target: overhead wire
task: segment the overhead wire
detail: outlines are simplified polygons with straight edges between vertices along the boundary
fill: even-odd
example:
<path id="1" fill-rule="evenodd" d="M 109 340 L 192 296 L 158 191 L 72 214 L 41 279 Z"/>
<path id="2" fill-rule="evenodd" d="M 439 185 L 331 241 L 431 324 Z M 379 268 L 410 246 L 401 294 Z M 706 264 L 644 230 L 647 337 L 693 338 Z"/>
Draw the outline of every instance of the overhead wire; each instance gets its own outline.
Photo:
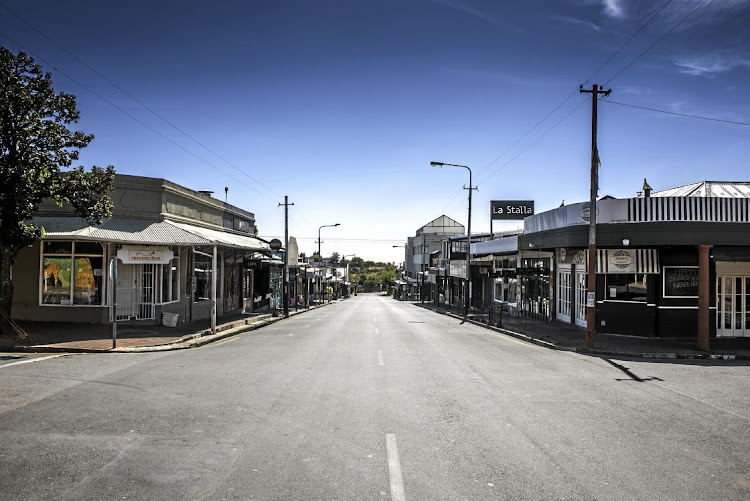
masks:
<path id="1" fill-rule="evenodd" d="M 606 60 L 584 81 L 583 86 L 587 83 L 618 55 L 622 50 L 646 28 L 673 0 L 667 0 L 645 23 Z M 559 109 L 580 90 L 576 89 L 570 94 L 530 129 L 517 140 L 508 148 L 479 172 L 478 175 L 482 174 L 485 170 L 491 166 L 504 156 Z M 504 164 L 482 181 L 484 182 L 511 163 L 514 160 L 520 156 L 520 154 Z M 557 122 L 553 127 L 545 132 L 539 139 L 548 133 L 551 129 L 557 126 L 561 122 Z M 563 119 L 569 117 L 572 112 L 566 115 Z M 521 154 L 530 148 L 526 147 Z M 535 144 L 538 139 L 531 144 Z M 580 107 L 580 103 L 576 108 Z"/>
<path id="2" fill-rule="evenodd" d="M 48 35 L 39 29 L 24 18 L 0 2 L 1 7 L 38 33 L 50 42 L 62 50 L 92 72 L 132 100 L 190 140 L 222 161 L 264 188 L 280 197 L 282 196 L 229 161 L 216 152 L 211 149 L 180 128 L 127 91 L 77 56 Z"/>
<path id="3" fill-rule="evenodd" d="M 78 85 L 93 95 L 110 105 L 130 118 L 153 132 L 203 163 L 213 168 L 233 180 L 264 197 L 276 201 L 269 196 L 248 185 L 220 168 L 194 153 L 141 120 L 108 99 L 74 78 L 65 72 L 28 49 L 22 44 L 11 38 L 1 31 L 0 35 L 46 65 L 52 68 L 58 73 L 62 75 Z"/>
<path id="4" fill-rule="evenodd" d="M 697 119 L 733 124 L 737 125 L 750 126 L 750 123 L 746 122 L 721 119 L 677 112 L 657 109 L 653 108 L 614 101 L 610 99 L 601 101 L 605 103 L 618 105 L 628 107 L 644 110 L 666 114 Z"/>
<path id="5" fill-rule="evenodd" d="M 629 63 L 607 81 L 603 86 L 608 86 L 610 82 L 616 78 L 650 50 L 654 47 L 691 17 L 696 12 L 711 0 L 705 0 L 700 4 L 662 36 L 649 46 Z"/>

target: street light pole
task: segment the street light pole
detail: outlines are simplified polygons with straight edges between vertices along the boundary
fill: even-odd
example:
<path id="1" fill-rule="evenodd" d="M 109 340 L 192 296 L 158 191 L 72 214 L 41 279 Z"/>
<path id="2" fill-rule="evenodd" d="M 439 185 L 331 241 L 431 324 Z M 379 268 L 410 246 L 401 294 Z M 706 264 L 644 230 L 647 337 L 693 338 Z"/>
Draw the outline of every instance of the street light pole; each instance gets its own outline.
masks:
<path id="1" fill-rule="evenodd" d="M 468 314 L 470 304 L 470 300 L 469 296 L 470 292 L 470 254 L 471 232 L 471 212 L 472 190 L 476 189 L 472 185 L 472 172 L 469 166 L 464 165 L 439 162 L 431 162 L 430 166 L 437 166 L 441 167 L 448 166 L 464 168 L 469 171 L 469 188 L 463 187 L 469 190 L 468 207 L 467 241 L 466 256 L 466 273 L 465 296 L 464 318 L 462 323 L 466 321 Z"/>

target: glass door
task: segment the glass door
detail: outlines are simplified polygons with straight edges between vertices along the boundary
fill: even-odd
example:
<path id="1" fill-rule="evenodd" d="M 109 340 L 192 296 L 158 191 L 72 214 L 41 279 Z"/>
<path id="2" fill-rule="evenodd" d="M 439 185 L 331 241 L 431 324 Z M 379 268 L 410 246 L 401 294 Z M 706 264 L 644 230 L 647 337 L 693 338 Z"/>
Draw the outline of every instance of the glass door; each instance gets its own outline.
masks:
<path id="1" fill-rule="evenodd" d="M 750 336 L 750 295 L 750 276 L 737 276 L 719 275 L 717 279 L 716 289 L 717 293 L 717 311 L 716 324 L 717 336 L 726 337 L 737 337 Z"/>
<path id="2" fill-rule="evenodd" d="M 571 319 L 571 270 L 560 270 L 558 273 L 558 278 L 557 282 L 558 286 L 557 295 L 558 306 L 557 311 L 557 319 L 570 323 Z"/>

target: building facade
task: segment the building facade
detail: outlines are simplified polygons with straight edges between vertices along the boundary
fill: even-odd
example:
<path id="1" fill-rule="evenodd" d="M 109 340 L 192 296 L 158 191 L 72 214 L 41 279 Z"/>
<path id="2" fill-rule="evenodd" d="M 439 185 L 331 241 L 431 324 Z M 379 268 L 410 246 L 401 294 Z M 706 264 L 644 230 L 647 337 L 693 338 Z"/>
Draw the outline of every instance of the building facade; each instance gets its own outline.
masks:
<path id="1" fill-rule="evenodd" d="M 519 236 L 519 251 L 537 250 L 550 253 L 549 271 L 538 272 L 537 277 L 548 273 L 552 298 L 549 318 L 586 328 L 587 264 L 589 259 L 596 259 L 595 311 L 597 332 L 665 337 L 750 336 L 750 188 L 747 183 L 702 182 L 653 193 L 648 189 L 640 196 L 627 199 L 603 199 L 597 202 L 597 256 L 588 256 L 589 203 L 581 203 L 564 206 L 526 218 L 523 234 Z"/>
<path id="2" fill-rule="evenodd" d="M 235 311 L 250 311 L 267 306 L 274 300 L 274 276 L 280 276 L 280 263 L 271 257 L 268 244 L 254 236 L 255 216 L 249 212 L 211 197 L 209 193 L 194 191 L 163 179 L 117 174 L 115 180 L 115 189 L 110 195 L 114 203 L 113 217 L 94 227 L 74 215 L 71 209 L 58 207 L 51 203 L 44 203 L 34 217 L 34 225 L 45 227 L 46 237 L 20 253 L 13 267 L 14 296 L 13 317 L 17 319 L 68 322 L 107 323 L 112 321 L 153 323 L 160 322 L 164 313 L 176 315 L 180 322 L 200 319 Z"/>

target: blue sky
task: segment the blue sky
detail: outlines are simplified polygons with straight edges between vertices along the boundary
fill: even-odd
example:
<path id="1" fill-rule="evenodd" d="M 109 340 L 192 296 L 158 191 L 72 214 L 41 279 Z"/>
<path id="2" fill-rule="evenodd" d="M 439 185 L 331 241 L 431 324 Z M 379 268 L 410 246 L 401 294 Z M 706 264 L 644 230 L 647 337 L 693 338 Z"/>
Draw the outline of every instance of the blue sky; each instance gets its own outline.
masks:
<path id="1" fill-rule="evenodd" d="M 193 189 L 212 189 L 220 199 L 229 186 L 228 202 L 255 213 L 261 237 L 283 237 L 283 195 L 296 205 L 290 209 L 290 235 L 297 237 L 302 251 L 313 252 L 319 225 L 341 223 L 339 228 L 323 228 L 322 253 L 354 254 L 371 260 L 403 261 L 403 249 L 393 248 L 441 213 L 466 224 L 468 175 L 465 169 L 429 167 L 432 160 L 471 166 L 474 184 L 472 230 L 489 232 L 489 200 L 534 199 L 537 212 L 588 199 L 591 122 L 591 95 L 577 93 L 578 85 L 606 84 L 613 94 L 603 100 L 728 121 L 750 122 L 750 0 L 675 0 L 669 1 L 585 0 L 513 1 L 467 0 L 233 1 L 127 2 L 0 0 L 2 4 L 42 33 L 0 7 L 0 43 L 14 51 L 26 50 L 52 74 L 55 87 L 77 95 L 81 118 L 79 128 L 97 137 L 80 155 L 84 166 L 113 164 L 120 173 L 166 178 Z M 633 197 L 645 178 L 657 190 L 707 179 L 749 181 L 750 127 L 665 114 L 600 101 L 599 109 L 600 195 Z M 494 225 L 497 231 L 518 226 L 512 222 Z M 624 44 L 656 14 L 652 21 L 623 48 Z"/>

